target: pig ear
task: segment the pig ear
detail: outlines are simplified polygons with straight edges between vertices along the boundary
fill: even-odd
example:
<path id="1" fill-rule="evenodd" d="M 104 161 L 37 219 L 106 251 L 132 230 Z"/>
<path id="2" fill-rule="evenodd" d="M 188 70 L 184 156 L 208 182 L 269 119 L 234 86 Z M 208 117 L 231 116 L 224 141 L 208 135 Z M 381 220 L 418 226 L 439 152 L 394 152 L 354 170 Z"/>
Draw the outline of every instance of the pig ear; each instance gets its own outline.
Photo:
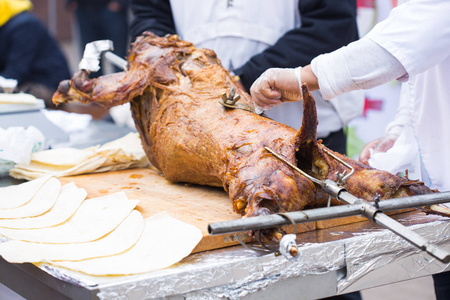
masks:
<path id="1" fill-rule="evenodd" d="M 317 137 L 317 128 L 318 122 L 315 101 L 310 92 L 306 84 L 302 84 L 301 88 L 303 96 L 303 116 L 301 128 L 297 134 L 295 139 L 295 143 L 296 149 L 299 149 L 301 144 L 308 143 L 316 143 Z"/>

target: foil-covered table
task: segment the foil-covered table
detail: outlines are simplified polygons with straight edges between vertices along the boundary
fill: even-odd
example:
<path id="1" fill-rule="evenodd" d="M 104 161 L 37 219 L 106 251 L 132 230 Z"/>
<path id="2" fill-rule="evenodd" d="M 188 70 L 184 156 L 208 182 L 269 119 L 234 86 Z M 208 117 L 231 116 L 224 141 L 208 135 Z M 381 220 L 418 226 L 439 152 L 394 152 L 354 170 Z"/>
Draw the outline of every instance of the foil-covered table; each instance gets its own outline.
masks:
<path id="1" fill-rule="evenodd" d="M 0 282 L 28 299 L 158 299 L 162 298 L 179 299 L 276 299 L 296 297 L 301 294 L 301 299 L 316 299 L 415 278 L 450 270 L 450 265 L 438 261 L 387 230 L 367 221 L 299 234 L 297 241 L 300 245 L 300 259 L 295 261 L 288 260 L 282 256 L 254 251 L 238 246 L 194 254 L 168 269 L 132 276 L 98 277 L 89 276 L 67 270 L 53 268 L 47 265 L 36 266 L 31 264 L 12 264 L 0 259 Z M 417 211 L 395 215 L 397 220 L 445 249 L 450 250 L 450 218 L 430 215 Z"/>

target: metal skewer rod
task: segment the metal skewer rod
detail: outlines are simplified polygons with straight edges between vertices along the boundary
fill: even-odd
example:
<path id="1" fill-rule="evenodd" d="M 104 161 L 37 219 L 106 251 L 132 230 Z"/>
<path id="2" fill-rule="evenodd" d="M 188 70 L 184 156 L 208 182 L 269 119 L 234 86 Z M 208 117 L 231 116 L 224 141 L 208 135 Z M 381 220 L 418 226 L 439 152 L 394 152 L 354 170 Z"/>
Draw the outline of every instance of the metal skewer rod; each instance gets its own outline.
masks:
<path id="1" fill-rule="evenodd" d="M 292 224 L 287 219 L 275 214 L 271 215 L 257 216 L 249 218 L 220 222 L 209 223 L 208 230 L 209 234 L 216 235 L 240 232 L 242 231 L 255 230 L 277 227 Z M 286 212 L 285 215 L 288 215 L 296 223 L 303 223 L 341 217 L 352 216 L 361 214 L 363 207 L 362 205 L 344 205 L 340 206 L 321 208 L 291 212 Z"/>
<path id="2" fill-rule="evenodd" d="M 104 57 L 111 63 L 117 67 L 118 67 L 126 71 L 127 69 L 127 61 L 119 56 L 110 51 L 106 51 L 104 54 Z"/>
<path id="3" fill-rule="evenodd" d="M 210 223 L 208 227 L 209 234 L 214 235 L 233 233 L 251 230 L 256 230 L 282 226 L 289 225 L 292 223 L 280 215 L 272 214 L 274 215 L 261 216 L 222 222 Z M 357 203 L 359 204 L 344 205 L 329 207 L 312 209 L 285 213 L 296 223 L 303 223 L 330 219 L 351 216 L 359 215 L 363 214 L 364 208 L 364 203 Z M 450 202 L 450 192 L 437 193 L 412 196 L 408 197 L 384 200 L 379 203 L 380 210 L 387 212 L 402 209 L 411 208 L 443 203 Z"/>

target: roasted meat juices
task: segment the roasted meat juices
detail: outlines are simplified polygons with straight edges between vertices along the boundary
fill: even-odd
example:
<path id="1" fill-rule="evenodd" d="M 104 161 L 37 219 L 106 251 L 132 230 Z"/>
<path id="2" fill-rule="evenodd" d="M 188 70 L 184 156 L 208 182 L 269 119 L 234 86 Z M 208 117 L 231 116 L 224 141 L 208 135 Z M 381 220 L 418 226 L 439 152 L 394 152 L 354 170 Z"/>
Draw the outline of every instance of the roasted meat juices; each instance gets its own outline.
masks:
<path id="1" fill-rule="evenodd" d="M 251 97 L 237 86 L 230 75 L 222 66 L 213 51 L 195 48 L 191 43 L 181 40 L 175 35 L 163 37 L 158 37 L 150 33 L 146 33 L 133 44 L 128 56 L 128 71 L 91 79 L 86 71 L 78 71 L 71 80 L 62 82 L 53 98 L 55 104 L 77 101 L 85 103 L 94 102 L 109 107 L 130 102 L 134 120 L 141 137 L 144 149 L 152 165 L 160 170 L 169 181 L 182 182 L 223 187 L 229 194 L 234 210 L 247 217 L 280 212 L 292 211 L 321 206 L 326 204 L 328 196 L 311 181 L 276 158 L 264 148 L 268 146 L 287 160 L 318 179 L 338 180 L 336 172 L 342 173 L 347 168 L 330 156 L 323 145 L 316 139 L 317 119 L 315 103 L 306 86 L 302 86 L 303 94 L 304 117 L 300 131 L 245 110 L 227 108 L 218 101 L 223 93 L 228 93 L 233 86 L 241 97 L 240 102 L 252 106 Z M 399 177 L 383 171 L 377 170 L 332 151 L 328 150 L 352 166 L 356 172 L 344 182 L 346 189 L 357 197 L 372 200 L 377 194 L 382 199 L 434 192 L 421 183 Z"/>

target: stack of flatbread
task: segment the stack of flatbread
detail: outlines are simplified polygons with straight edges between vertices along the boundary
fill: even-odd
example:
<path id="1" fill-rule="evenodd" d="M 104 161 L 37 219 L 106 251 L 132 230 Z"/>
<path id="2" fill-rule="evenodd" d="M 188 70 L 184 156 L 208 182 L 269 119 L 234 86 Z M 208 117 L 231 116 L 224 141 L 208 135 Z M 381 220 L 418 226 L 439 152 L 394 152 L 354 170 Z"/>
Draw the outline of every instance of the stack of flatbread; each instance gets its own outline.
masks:
<path id="1" fill-rule="evenodd" d="M 134 209 L 139 201 L 128 199 L 124 191 L 97 198 L 86 199 L 87 193 L 83 188 L 79 188 L 72 182 L 62 186 L 59 180 L 51 176 L 44 176 L 38 179 L 14 186 L 0 188 L 0 234 L 8 238 L 0 245 L 0 255 L 6 260 L 12 263 L 21 263 L 30 262 L 39 265 L 44 263 L 77 271 L 92 275 L 122 275 L 142 273 L 169 267 L 188 255 L 202 238 L 202 234 L 199 229 L 162 213 L 144 220 L 140 212 Z"/>
<path id="2" fill-rule="evenodd" d="M 9 172 L 12 177 L 20 179 L 32 180 L 40 177 L 44 175 L 51 175 L 55 177 L 69 176 L 90 173 L 95 173 L 147 166 L 148 160 L 142 147 L 139 135 L 138 133 L 131 133 L 121 138 L 101 146 L 96 146 L 84 149 L 66 148 L 60 148 L 32 153 L 30 164 L 16 164 Z"/>
<path id="3" fill-rule="evenodd" d="M 36 99 L 33 95 L 24 93 L 0 93 L 0 114 L 3 113 L 37 110 L 45 108 L 45 104 L 43 100 L 39 99 Z"/>

